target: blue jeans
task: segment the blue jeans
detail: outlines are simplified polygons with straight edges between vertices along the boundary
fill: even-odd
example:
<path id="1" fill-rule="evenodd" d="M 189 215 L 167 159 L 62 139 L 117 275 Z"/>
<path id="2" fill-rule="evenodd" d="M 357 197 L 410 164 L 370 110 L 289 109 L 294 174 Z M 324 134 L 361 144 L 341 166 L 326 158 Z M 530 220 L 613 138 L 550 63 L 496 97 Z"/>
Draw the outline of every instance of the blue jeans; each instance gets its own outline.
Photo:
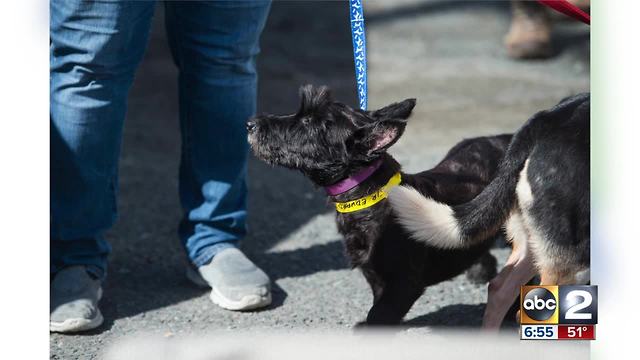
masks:
<path id="1" fill-rule="evenodd" d="M 50 4 L 50 31 L 51 215 L 50 224 L 51 272 L 72 265 L 85 265 L 96 277 L 103 278 L 106 273 L 106 262 L 110 247 L 103 235 L 116 221 L 117 172 L 128 93 L 137 67 L 145 50 L 155 5 L 155 1 L 108 1 L 52 0 Z M 257 75 L 255 65 L 260 34 L 264 26 L 270 5 L 270 1 L 165 2 L 166 25 L 171 53 L 179 71 L 179 97 L 182 144 L 179 177 L 179 189 L 184 215 L 179 227 L 179 235 L 193 264 L 199 266 L 207 264 L 220 249 L 236 245 L 246 232 L 246 166 L 248 149 L 245 122 L 255 112 Z"/>

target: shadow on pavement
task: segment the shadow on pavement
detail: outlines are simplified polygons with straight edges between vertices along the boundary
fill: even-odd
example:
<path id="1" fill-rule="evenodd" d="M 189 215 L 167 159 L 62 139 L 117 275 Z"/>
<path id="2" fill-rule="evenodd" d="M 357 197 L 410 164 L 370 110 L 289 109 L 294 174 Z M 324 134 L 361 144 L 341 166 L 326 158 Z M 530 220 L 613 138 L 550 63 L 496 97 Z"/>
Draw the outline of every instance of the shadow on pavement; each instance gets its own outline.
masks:
<path id="1" fill-rule="evenodd" d="M 436 311 L 419 316 L 406 321 L 401 325 L 405 328 L 436 327 L 439 328 L 450 328 L 454 327 L 461 328 L 474 328 L 481 327 L 486 304 L 457 304 L 445 306 Z M 503 329 L 509 329 L 519 326 L 515 319 L 515 307 L 506 315 L 502 326 Z"/>
<path id="2" fill-rule="evenodd" d="M 265 262 L 273 264 L 280 264 L 280 266 L 271 268 L 270 276 L 275 280 L 287 277 L 302 277 L 322 271 L 339 270 L 349 268 L 344 252 L 343 242 L 337 238 L 336 241 L 325 244 L 319 244 L 306 248 L 274 253 L 268 253 L 261 255 Z"/>
<path id="3" fill-rule="evenodd" d="M 470 1 L 448 0 L 437 0 L 435 1 L 425 1 L 412 3 L 402 6 L 395 6 L 391 9 L 370 14 L 366 16 L 367 25 L 375 26 L 381 24 L 417 17 L 428 15 L 435 15 L 439 13 L 466 10 L 474 10 L 480 8 L 493 8 L 501 12 L 506 16 L 509 16 L 509 2 L 504 0 L 500 1 L 480 1 L 474 0 Z"/>
<path id="4" fill-rule="evenodd" d="M 445 306 L 436 311 L 405 321 L 403 325 L 407 327 L 428 327 L 435 326 L 458 327 L 480 327 L 482 323 L 482 318 L 486 304 L 475 304 L 471 305 L 467 304 L 457 304 Z"/>

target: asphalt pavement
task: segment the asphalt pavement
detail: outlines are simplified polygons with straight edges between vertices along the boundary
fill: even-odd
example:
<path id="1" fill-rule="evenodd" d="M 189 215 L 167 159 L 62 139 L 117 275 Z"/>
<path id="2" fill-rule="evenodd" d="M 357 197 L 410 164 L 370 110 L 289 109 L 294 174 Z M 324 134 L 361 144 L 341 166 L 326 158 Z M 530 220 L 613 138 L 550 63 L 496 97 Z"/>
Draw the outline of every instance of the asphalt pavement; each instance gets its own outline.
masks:
<path id="1" fill-rule="evenodd" d="M 186 260 L 176 234 L 181 212 L 176 188 L 180 145 L 177 100 L 177 73 L 169 55 L 164 30 L 162 6 L 158 4 L 148 49 L 130 94 L 120 171 L 119 221 L 107 236 L 113 247 L 105 293 L 100 305 L 106 321 L 102 327 L 88 333 L 73 335 L 52 334 L 49 341 L 52 359 L 94 358 L 115 341 L 143 332 L 169 337 L 213 331 L 287 329 L 296 331 L 315 330 L 345 330 L 364 319 L 373 299 L 362 274 L 348 267 L 334 221 L 334 213 L 322 193 L 296 172 L 267 166 L 252 158 L 249 167 L 249 236 L 242 242 L 243 250 L 273 278 L 273 303 L 267 310 L 252 312 L 229 312 L 211 304 L 207 292 L 192 285 L 184 276 Z M 365 9 L 369 58 L 369 105 L 372 109 L 406 98 L 419 99 L 404 137 L 390 150 L 409 173 L 432 167 L 456 141 L 474 136 L 513 132 L 534 112 L 552 106 L 565 96 L 589 90 L 590 47 L 588 27 L 568 21 L 556 24 L 554 35 L 556 55 L 550 60 L 517 62 L 507 58 L 501 42 L 510 22 L 507 2 L 431 0 L 401 0 L 397 1 L 367 1 Z M 352 105 L 357 105 L 347 3 L 328 1 L 276 1 L 261 41 L 259 100 L 259 112 L 289 113 L 298 108 L 297 87 L 306 83 L 330 85 L 337 99 Z M 486 285 L 471 284 L 464 275 L 427 289 L 406 317 L 406 332 L 429 334 L 443 327 L 472 328 L 479 327 L 486 299 Z M 497 247 L 492 250 L 502 264 L 509 250 Z"/>

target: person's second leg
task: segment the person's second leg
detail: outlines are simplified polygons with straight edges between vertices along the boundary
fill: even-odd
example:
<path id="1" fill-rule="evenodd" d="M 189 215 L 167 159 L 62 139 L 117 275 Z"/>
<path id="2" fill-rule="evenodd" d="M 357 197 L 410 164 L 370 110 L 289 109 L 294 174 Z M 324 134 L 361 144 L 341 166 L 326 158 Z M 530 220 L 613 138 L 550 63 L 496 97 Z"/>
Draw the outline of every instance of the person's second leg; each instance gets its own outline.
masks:
<path id="1" fill-rule="evenodd" d="M 127 95 L 136 68 L 144 51 L 154 4 L 150 2 L 94 2 L 75 0 L 53 0 L 50 5 L 50 56 L 51 216 L 50 242 L 51 260 L 50 331 L 68 332 L 86 330 L 99 326 L 102 321 L 97 305 L 101 292 L 101 283 L 106 273 L 106 261 L 110 248 L 102 234 L 115 222 L 116 211 L 117 167 Z"/>
<path id="2" fill-rule="evenodd" d="M 197 271 L 189 272 L 191 279 L 212 287 L 211 298 L 216 304 L 231 310 L 244 310 L 266 306 L 271 302 L 269 278 L 237 249 L 239 241 L 246 234 L 246 167 L 248 151 L 246 121 L 255 112 L 257 78 L 255 64 L 260 34 L 264 26 L 270 5 L 268 1 L 198 2 L 166 2 L 166 23 L 172 54 L 180 71 L 179 82 L 180 117 L 182 137 L 182 153 L 180 169 L 180 196 L 184 211 L 184 217 L 180 225 L 180 235 L 189 258 Z"/>
<path id="3" fill-rule="evenodd" d="M 510 28 L 508 33 L 505 38 L 505 44 L 508 55 L 513 58 L 518 59 L 523 59 L 546 58 L 552 55 L 551 36 L 551 23 L 549 13 L 545 6 L 534 1 L 512 0 L 511 5 L 512 15 Z"/>

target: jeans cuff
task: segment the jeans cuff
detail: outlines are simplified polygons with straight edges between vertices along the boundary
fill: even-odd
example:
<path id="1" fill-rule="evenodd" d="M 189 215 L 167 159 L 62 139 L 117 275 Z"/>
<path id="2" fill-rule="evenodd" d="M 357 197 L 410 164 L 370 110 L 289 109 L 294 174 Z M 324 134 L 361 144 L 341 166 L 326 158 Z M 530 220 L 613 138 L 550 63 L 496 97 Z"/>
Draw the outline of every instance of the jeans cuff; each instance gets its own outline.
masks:
<path id="1" fill-rule="evenodd" d="M 104 282 L 104 281 L 106 277 L 106 269 L 104 269 L 98 266 L 94 265 L 87 265 L 85 269 L 88 274 L 93 278 L 100 281 Z"/>
<path id="2" fill-rule="evenodd" d="M 201 250 L 195 259 L 192 259 L 192 263 L 197 268 L 205 265 L 211 262 L 215 255 L 216 255 L 223 250 L 230 248 L 238 248 L 238 242 L 220 242 L 222 243 L 217 243 L 209 246 Z"/>

